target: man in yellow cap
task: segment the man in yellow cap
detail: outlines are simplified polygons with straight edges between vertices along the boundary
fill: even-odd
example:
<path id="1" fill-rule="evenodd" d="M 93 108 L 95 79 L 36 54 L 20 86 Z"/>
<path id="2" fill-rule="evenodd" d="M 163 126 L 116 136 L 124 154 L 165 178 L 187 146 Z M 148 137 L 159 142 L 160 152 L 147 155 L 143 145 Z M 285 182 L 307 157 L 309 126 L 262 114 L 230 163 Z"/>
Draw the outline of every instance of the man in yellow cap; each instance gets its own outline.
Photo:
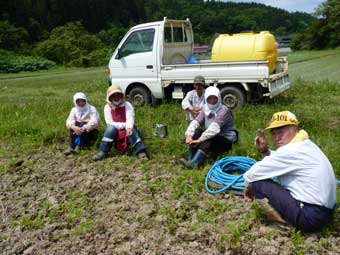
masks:
<path id="1" fill-rule="evenodd" d="M 300 230 L 307 232 L 319 231 L 325 224 L 329 223 L 332 219 L 336 201 L 336 181 L 332 166 L 327 158 L 320 148 L 309 139 L 307 132 L 298 128 L 299 123 L 295 115 L 288 111 L 274 113 L 269 126 L 265 130 L 270 130 L 273 145 L 278 149 L 274 151 L 269 150 L 268 144 L 263 130 L 258 130 L 258 135 L 255 140 L 255 145 L 258 150 L 264 157 L 263 159 L 252 166 L 244 175 L 245 183 L 247 187 L 244 194 L 246 200 L 251 200 L 255 198 L 265 210 L 268 219 L 274 221 L 284 223 L 288 223 Z M 278 178 L 279 183 L 273 181 L 272 178 Z"/>

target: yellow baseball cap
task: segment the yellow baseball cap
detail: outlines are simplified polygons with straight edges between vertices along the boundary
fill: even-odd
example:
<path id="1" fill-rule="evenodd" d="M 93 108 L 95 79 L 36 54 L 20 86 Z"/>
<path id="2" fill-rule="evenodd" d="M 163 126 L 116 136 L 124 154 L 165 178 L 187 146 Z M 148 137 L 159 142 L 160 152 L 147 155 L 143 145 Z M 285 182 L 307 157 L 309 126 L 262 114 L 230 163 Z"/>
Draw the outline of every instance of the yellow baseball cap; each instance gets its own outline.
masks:
<path id="1" fill-rule="evenodd" d="M 274 113 L 271 119 L 269 126 L 265 128 L 265 130 L 270 129 L 276 128 L 289 125 L 293 125 L 298 126 L 299 122 L 296 117 L 292 112 L 288 111 L 282 111 L 280 112 Z"/>

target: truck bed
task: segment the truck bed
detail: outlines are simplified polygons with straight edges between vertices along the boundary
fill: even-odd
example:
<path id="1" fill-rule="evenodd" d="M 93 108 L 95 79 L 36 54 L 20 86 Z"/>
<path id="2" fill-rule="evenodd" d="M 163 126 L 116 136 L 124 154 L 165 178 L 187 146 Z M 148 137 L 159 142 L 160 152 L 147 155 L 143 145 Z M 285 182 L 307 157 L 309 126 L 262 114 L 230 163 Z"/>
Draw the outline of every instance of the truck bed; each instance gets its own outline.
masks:
<path id="1" fill-rule="evenodd" d="M 193 76 L 200 75 L 205 77 L 207 83 L 242 82 L 258 82 L 261 80 L 279 78 L 288 74 L 288 68 L 284 68 L 282 65 L 286 60 L 279 59 L 278 68 L 277 68 L 279 72 L 269 75 L 269 70 L 267 61 L 250 61 L 228 62 L 213 62 L 210 60 L 203 60 L 193 64 L 186 64 L 164 65 L 161 66 L 161 74 L 163 85 L 165 85 L 172 83 L 192 83 Z"/>

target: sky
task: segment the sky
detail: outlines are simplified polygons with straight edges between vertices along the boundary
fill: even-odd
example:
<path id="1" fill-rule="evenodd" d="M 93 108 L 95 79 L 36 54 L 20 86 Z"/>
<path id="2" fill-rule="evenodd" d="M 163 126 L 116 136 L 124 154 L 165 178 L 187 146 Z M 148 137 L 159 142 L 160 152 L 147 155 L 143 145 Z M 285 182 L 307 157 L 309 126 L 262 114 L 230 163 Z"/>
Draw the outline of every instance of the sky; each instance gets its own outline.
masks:
<path id="1" fill-rule="evenodd" d="M 298 11 L 302 12 L 313 13 L 315 8 L 322 2 L 326 1 L 324 0 L 225 0 L 225 2 L 253 2 L 260 3 L 271 6 L 279 8 L 284 9 L 290 12 Z"/>

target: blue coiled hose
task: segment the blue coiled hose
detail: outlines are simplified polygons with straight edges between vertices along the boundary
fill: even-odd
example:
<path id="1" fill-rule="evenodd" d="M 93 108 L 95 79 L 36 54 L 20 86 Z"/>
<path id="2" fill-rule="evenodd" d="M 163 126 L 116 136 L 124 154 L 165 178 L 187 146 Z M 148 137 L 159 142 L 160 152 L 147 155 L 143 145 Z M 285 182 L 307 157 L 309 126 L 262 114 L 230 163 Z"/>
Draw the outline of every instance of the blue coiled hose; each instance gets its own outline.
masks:
<path id="1" fill-rule="evenodd" d="M 223 192 L 229 189 L 232 189 L 241 191 L 245 189 L 243 175 L 252 165 L 256 163 L 256 160 L 248 157 L 236 156 L 229 156 L 215 162 L 215 163 L 209 171 L 206 177 L 205 182 L 205 187 L 207 191 L 211 194 L 218 194 Z M 216 184 L 216 186 L 220 187 L 219 189 L 213 190 L 209 188 L 209 182 L 212 182 Z M 236 172 L 240 174 L 238 175 L 229 173 Z M 337 183 L 340 184 L 340 180 L 336 180 Z"/>
<path id="2" fill-rule="evenodd" d="M 205 182 L 205 187 L 207 191 L 211 194 L 218 194 L 223 192 L 229 189 L 240 190 L 245 190 L 243 174 L 257 161 L 249 157 L 237 156 L 229 156 L 215 162 L 215 163 L 209 171 L 206 177 Z M 219 188 L 215 190 L 209 189 L 209 183 L 214 182 Z M 238 173 L 238 175 L 229 173 Z"/>

